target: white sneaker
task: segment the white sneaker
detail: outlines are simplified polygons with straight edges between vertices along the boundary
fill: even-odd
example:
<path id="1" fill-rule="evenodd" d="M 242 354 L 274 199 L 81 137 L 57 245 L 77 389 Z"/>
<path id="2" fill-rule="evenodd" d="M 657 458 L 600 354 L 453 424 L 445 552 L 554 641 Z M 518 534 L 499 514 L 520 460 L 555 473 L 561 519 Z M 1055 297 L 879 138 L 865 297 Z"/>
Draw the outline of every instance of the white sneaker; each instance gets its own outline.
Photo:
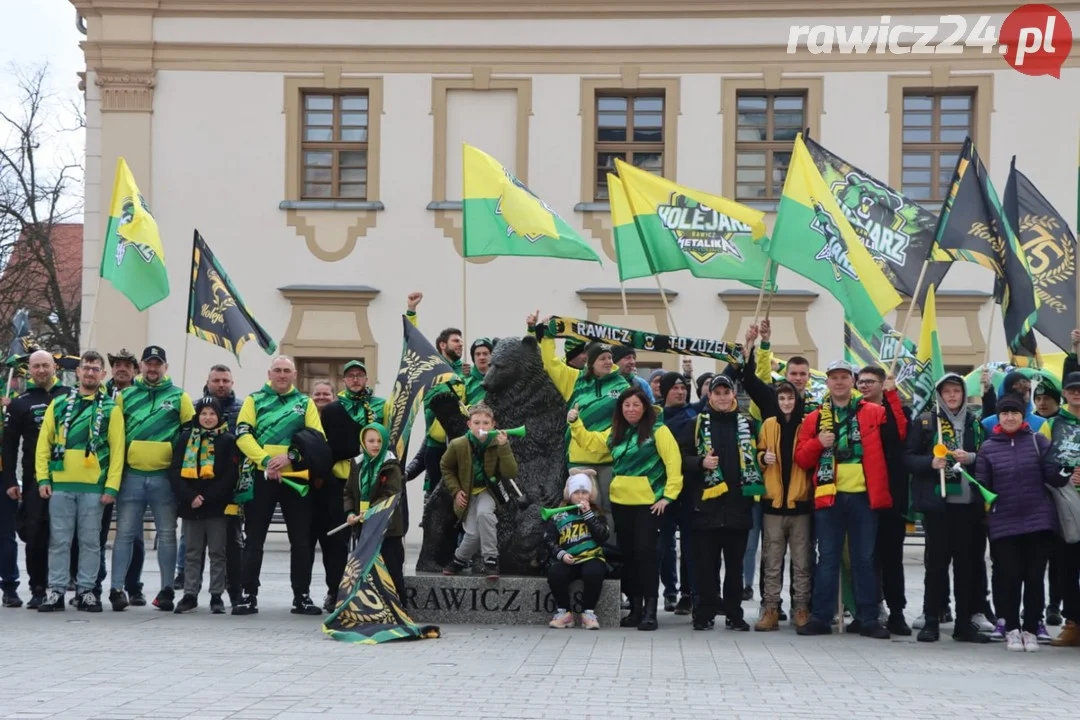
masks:
<path id="1" fill-rule="evenodd" d="M 1019 630 L 1011 630 L 1006 633 L 1005 638 L 1007 651 L 1022 652 L 1025 650 L 1024 643 Z"/>
<path id="2" fill-rule="evenodd" d="M 993 632 L 995 627 L 993 623 L 990 623 L 985 614 L 981 613 L 977 613 L 972 616 L 971 620 L 972 624 L 976 626 L 977 630 L 981 633 L 989 633 Z"/>
<path id="3" fill-rule="evenodd" d="M 1036 635 L 1026 631 L 1021 633 L 1021 640 L 1024 652 L 1036 652 L 1039 650 L 1038 639 Z"/>
<path id="4" fill-rule="evenodd" d="M 879 612 L 878 621 L 880 625 L 884 626 L 888 623 L 889 615 L 889 611 L 883 601 L 882 603 L 879 603 Z"/>
<path id="5" fill-rule="evenodd" d="M 913 629 L 918 630 L 925 628 L 925 614 L 920 614 L 913 623 L 912 626 Z"/>

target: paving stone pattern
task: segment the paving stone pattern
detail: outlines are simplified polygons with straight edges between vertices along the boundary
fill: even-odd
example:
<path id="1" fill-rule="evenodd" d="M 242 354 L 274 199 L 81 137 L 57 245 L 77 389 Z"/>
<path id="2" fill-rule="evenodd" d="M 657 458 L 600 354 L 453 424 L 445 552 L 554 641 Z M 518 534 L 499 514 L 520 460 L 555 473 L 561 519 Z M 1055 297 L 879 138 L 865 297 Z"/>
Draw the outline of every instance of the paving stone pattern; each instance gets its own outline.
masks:
<path id="1" fill-rule="evenodd" d="M 663 613 L 659 632 L 554 630 L 533 626 L 444 625 L 442 639 L 377 646 L 348 645 L 326 639 L 316 618 L 289 615 L 288 556 L 279 545 L 266 555 L 259 615 L 251 617 L 211 616 L 204 604 L 195 614 L 180 616 L 148 607 L 91 615 L 72 610 L 46 615 L 19 609 L 0 609 L 0 675 L 0 718 L 164 718 L 278 720 L 342 718 L 636 718 L 659 719 L 906 718 L 953 720 L 960 718 L 1073 718 L 1080 698 L 1080 650 L 1044 648 L 1037 654 L 1007 653 L 1001 644 L 976 647 L 945 640 L 933 645 L 916 644 L 913 637 L 880 642 L 849 635 L 801 639 L 788 625 L 774 633 L 692 632 L 687 618 Z M 908 616 L 913 619 L 922 597 L 921 547 L 908 549 Z M 321 598 L 321 563 L 317 560 L 313 596 Z M 744 605 L 756 615 L 755 600 Z"/>

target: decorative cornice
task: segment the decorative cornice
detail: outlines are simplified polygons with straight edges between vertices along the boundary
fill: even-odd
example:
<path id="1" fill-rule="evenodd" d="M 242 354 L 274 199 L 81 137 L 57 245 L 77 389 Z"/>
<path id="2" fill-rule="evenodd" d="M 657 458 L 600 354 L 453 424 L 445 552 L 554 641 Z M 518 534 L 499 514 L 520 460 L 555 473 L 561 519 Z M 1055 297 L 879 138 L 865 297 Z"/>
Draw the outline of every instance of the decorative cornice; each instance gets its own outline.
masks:
<path id="1" fill-rule="evenodd" d="M 101 112 L 152 112 L 153 102 L 153 89 L 155 85 L 155 71 L 135 72 L 118 70 L 112 71 L 103 69 L 95 71 L 95 85 L 101 88 Z"/>

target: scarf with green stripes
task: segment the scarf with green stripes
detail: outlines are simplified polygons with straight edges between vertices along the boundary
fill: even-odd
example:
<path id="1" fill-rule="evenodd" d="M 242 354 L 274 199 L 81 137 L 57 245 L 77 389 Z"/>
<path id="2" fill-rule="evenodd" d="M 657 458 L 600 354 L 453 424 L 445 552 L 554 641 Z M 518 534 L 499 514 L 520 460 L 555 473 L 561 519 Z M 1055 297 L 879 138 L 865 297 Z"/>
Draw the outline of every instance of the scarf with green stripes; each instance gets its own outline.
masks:
<path id="1" fill-rule="evenodd" d="M 737 414 L 737 437 L 741 474 L 738 485 L 743 496 L 759 496 L 764 494 L 764 486 L 760 468 L 757 461 L 756 441 L 749 418 L 742 413 Z M 716 469 L 708 472 L 705 477 L 704 484 L 703 500 L 718 497 L 730 489 L 719 464 Z M 712 446 L 711 421 L 711 412 L 707 409 L 699 417 L 697 440 L 697 451 L 702 456 L 707 455 Z"/>
<path id="2" fill-rule="evenodd" d="M 843 421 L 838 423 L 837 412 L 833 405 L 832 399 L 829 395 L 823 401 L 819 409 L 818 433 L 831 432 L 835 434 L 835 440 L 832 447 L 824 449 L 819 459 L 815 482 L 815 508 L 820 509 L 832 506 L 835 501 L 836 490 L 836 463 L 859 463 L 862 458 L 862 447 L 861 432 L 857 418 L 858 401 L 852 397 L 847 407 L 843 409 Z"/>
<path id="3" fill-rule="evenodd" d="M 66 405 L 62 412 L 62 419 L 60 425 L 60 430 L 51 449 L 49 469 L 53 471 L 64 470 L 64 458 L 70 430 L 76 415 L 76 407 L 81 412 L 82 401 L 79 391 L 80 387 L 76 386 L 72 388 L 64 401 Z M 84 467 L 91 467 L 93 463 L 92 456 L 96 455 L 97 445 L 105 415 L 104 406 L 105 395 L 100 389 L 94 393 L 91 410 L 92 416 L 83 460 Z"/>
<path id="4" fill-rule="evenodd" d="M 216 428 L 208 430 L 200 426 L 193 429 L 186 444 L 181 469 L 181 477 L 188 479 L 210 479 L 214 478 L 215 445 L 216 439 L 226 430 L 226 425 L 223 423 Z"/>

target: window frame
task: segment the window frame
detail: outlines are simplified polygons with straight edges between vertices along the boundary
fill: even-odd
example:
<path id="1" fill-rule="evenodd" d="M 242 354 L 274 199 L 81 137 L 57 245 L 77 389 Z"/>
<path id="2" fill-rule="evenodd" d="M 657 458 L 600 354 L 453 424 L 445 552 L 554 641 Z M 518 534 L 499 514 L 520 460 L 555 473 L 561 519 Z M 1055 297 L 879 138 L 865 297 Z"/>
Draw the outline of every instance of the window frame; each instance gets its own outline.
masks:
<path id="1" fill-rule="evenodd" d="M 609 88 L 596 90 L 593 101 L 594 117 L 592 134 L 593 180 L 591 193 L 593 202 L 609 202 L 609 198 L 600 194 L 602 190 L 606 193 L 606 183 L 601 180 L 601 173 L 614 172 L 614 167 L 606 168 L 600 164 L 599 157 L 601 153 L 613 155 L 623 155 L 623 161 L 636 166 L 633 159 L 636 154 L 659 154 L 660 158 L 659 174 L 663 174 L 664 163 L 667 150 L 665 139 L 669 129 L 667 125 L 667 112 L 668 100 L 664 89 L 640 89 L 630 90 Z M 660 110 L 660 138 L 658 142 L 637 141 L 633 139 L 635 126 L 633 121 L 636 111 L 634 101 L 640 98 L 659 98 L 663 104 Z M 600 121 L 603 115 L 600 105 L 603 98 L 618 98 L 626 100 L 625 117 L 626 140 L 620 141 L 601 140 L 600 136 L 601 128 Z M 649 172 L 653 170 L 644 168 Z"/>
<path id="2" fill-rule="evenodd" d="M 809 102 L 809 90 L 804 88 L 790 88 L 792 89 L 764 90 L 738 89 L 735 95 L 735 143 L 734 147 L 735 181 L 733 200 L 743 204 L 761 203 L 774 204 L 778 203 L 782 194 L 784 179 L 774 180 L 774 161 L 776 153 L 793 153 L 794 137 L 791 141 L 767 139 L 775 133 L 775 99 L 797 97 L 802 100 L 802 112 L 803 122 L 796 133 L 802 132 L 807 125 Z M 775 194 L 768 194 L 763 197 L 748 198 L 739 196 L 738 191 L 740 183 L 738 179 L 740 153 L 766 153 L 764 184 L 767 193 L 775 188 L 771 186 L 776 183 Z M 765 127 L 767 140 L 743 141 L 738 140 L 739 120 L 739 100 L 745 97 L 764 97 L 766 101 L 765 116 Z M 783 171 L 785 179 L 787 169 Z"/>
<path id="3" fill-rule="evenodd" d="M 368 188 L 369 150 L 371 119 L 371 96 L 366 90 L 344 89 L 333 90 L 303 89 L 300 95 L 300 175 L 299 184 L 301 200 L 367 201 Z M 322 166 L 308 166 L 305 155 L 310 152 L 329 152 L 331 156 L 330 194 L 326 196 L 308 195 L 306 172 L 309 167 L 326 167 Z M 327 97 L 331 99 L 331 141 L 310 141 L 305 138 L 309 128 L 326 128 L 322 125 L 307 125 L 308 99 L 316 97 Z M 359 183 L 342 183 L 340 175 L 342 169 L 360 169 L 352 166 L 342 168 L 341 155 L 347 152 L 363 152 L 365 156 L 364 196 L 347 196 L 341 194 L 341 184 L 354 185 Z M 342 116 L 348 112 L 362 112 L 358 110 L 346 110 L 343 106 L 343 98 L 364 98 L 365 106 L 363 113 L 368 117 L 365 126 L 343 126 Z M 343 128 L 364 127 L 365 141 L 346 141 L 338 139 Z M 328 112 L 325 110 L 310 110 L 310 112 Z M 313 183 L 321 186 L 327 183 Z"/>
<path id="4" fill-rule="evenodd" d="M 941 163 L 942 156 L 947 154 L 960 155 L 965 141 L 953 142 L 934 141 L 935 137 L 940 137 L 943 98 L 969 98 L 969 106 L 966 111 L 969 117 L 966 135 L 975 136 L 977 96 L 975 88 L 940 88 L 936 89 L 904 88 L 902 96 L 900 112 L 901 144 L 900 150 L 901 176 L 899 191 L 907 196 L 911 193 L 904 187 L 903 175 L 908 169 L 926 170 L 931 174 L 929 187 L 919 182 L 912 187 L 928 187 L 928 197 L 923 198 L 911 197 L 915 202 L 937 204 L 944 202 L 955 166 L 944 167 Z M 910 128 L 919 128 L 923 126 L 909 126 L 906 122 L 906 101 L 910 98 L 927 98 L 931 99 L 930 116 L 930 142 L 907 142 L 904 138 L 904 131 Z M 930 155 L 930 168 L 909 168 L 905 163 L 908 153 Z M 942 181 L 942 172 L 947 173 L 949 180 Z"/>

